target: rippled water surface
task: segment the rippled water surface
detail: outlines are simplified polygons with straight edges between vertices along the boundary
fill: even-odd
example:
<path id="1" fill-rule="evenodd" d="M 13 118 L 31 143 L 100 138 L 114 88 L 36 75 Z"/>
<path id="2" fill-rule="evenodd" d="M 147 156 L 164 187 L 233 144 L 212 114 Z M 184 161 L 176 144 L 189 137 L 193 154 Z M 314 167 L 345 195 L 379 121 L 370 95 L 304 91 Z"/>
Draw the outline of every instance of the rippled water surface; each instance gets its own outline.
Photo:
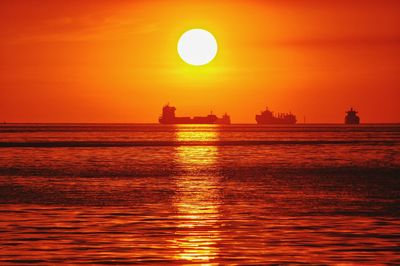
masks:
<path id="1" fill-rule="evenodd" d="M 223 126 L 186 125 L 182 126 L 136 125 L 7 125 L 0 125 L 0 265 L 43 264 L 152 264 L 156 265 L 177 264 L 189 265 L 310 263 L 315 264 L 400 264 L 400 125 L 366 125 L 360 126 L 322 125 L 270 126 L 241 125 Z"/>

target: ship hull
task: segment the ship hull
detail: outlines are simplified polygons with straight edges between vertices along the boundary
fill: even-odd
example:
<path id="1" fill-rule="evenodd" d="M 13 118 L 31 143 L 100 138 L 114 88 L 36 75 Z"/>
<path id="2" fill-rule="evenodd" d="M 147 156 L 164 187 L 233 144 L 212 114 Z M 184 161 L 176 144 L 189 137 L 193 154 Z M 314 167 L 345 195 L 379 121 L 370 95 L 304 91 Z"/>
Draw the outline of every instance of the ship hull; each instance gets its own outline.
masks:
<path id="1" fill-rule="evenodd" d="M 360 124 L 360 119 L 358 118 L 346 118 L 345 120 L 345 124 L 350 125 L 356 125 Z"/>
<path id="2" fill-rule="evenodd" d="M 296 120 L 292 119 L 283 119 L 277 118 L 267 119 L 263 118 L 259 115 L 257 115 L 256 118 L 257 124 L 275 125 L 289 125 L 296 124 Z"/>
<path id="3" fill-rule="evenodd" d="M 161 124 L 230 124 L 230 122 L 228 121 L 219 121 L 222 119 L 215 120 L 211 120 L 204 118 L 182 118 L 176 117 L 178 118 L 171 119 L 165 120 L 167 119 L 160 119 L 159 122 Z"/>

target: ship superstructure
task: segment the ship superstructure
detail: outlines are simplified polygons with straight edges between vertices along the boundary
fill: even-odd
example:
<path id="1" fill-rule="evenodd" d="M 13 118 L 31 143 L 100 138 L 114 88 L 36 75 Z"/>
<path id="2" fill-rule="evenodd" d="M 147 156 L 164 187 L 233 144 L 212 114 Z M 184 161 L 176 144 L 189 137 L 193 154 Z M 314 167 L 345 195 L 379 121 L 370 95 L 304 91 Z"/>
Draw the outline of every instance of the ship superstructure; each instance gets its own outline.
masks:
<path id="1" fill-rule="evenodd" d="M 294 124 L 298 121 L 297 120 L 295 115 L 291 113 L 277 113 L 276 115 L 271 111 L 267 108 L 258 115 L 255 117 L 258 124 Z"/>
<path id="2" fill-rule="evenodd" d="M 168 104 L 164 106 L 162 110 L 162 114 L 159 119 L 159 123 L 164 124 L 229 124 L 231 123 L 229 115 L 225 114 L 220 118 L 213 114 L 212 113 L 206 116 L 185 117 L 177 117 L 175 114 L 176 108 Z"/>

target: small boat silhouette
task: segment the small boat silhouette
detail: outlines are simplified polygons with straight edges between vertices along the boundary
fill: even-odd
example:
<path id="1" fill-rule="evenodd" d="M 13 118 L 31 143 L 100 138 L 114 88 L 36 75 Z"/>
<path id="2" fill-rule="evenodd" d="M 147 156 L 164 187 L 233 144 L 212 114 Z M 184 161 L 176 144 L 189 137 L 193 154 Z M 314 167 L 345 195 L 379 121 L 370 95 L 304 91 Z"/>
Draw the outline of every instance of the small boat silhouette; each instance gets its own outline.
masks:
<path id="1" fill-rule="evenodd" d="M 360 119 L 358 115 L 357 114 L 358 112 L 354 110 L 353 109 L 352 107 L 350 110 L 346 112 L 345 120 L 345 124 L 358 124 L 360 123 Z"/>

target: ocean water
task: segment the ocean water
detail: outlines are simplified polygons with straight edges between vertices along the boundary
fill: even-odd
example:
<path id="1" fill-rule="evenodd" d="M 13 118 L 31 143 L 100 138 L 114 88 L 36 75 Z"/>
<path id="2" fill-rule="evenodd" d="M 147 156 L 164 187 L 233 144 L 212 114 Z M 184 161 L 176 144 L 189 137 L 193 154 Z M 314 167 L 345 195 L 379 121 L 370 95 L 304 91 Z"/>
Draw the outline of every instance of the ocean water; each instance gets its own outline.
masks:
<path id="1" fill-rule="evenodd" d="M 363 125 L 357 126 L 323 125 L 268 126 L 246 125 L 217 126 L 197 125 L 165 126 L 160 125 L 78 124 L 5 124 L 0 126 L 0 265 L 45 264 L 49 265 L 70 264 L 151 264 L 158 265 L 179 264 L 183 265 L 270 264 L 355 264 L 359 265 L 400 264 L 400 125 Z"/>

